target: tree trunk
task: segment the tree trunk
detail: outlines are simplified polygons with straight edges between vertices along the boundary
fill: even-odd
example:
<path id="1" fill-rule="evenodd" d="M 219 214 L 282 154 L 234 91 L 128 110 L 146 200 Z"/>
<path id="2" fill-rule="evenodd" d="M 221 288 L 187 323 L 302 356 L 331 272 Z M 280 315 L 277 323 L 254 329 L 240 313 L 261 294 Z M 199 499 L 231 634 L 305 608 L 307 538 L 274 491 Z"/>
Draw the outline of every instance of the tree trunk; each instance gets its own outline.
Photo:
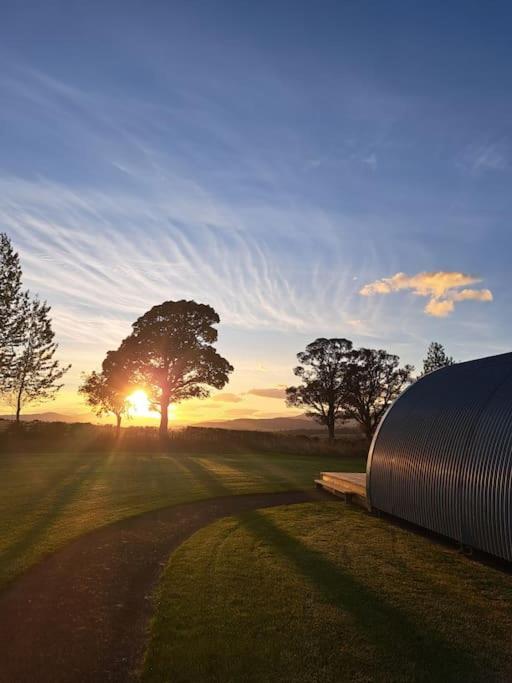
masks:
<path id="1" fill-rule="evenodd" d="M 335 425 L 334 410 L 329 409 L 328 415 L 327 417 L 328 437 L 330 443 L 334 442 L 335 438 Z"/>
<path id="2" fill-rule="evenodd" d="M 121 425 L 121 421 L 122 419 L 121 414 L 116 414 L 116 438 L 119 438 L 120 434 Z"/>
<path id="3" fill-rule="evenodd" d="M 335 438 L 335 427 L 334 422 L 329 422 L 328 425 L 328 438 L 331 443 L 334 442 Z"/>
<path id="4" fill-rule="evenodd" d="M 18 392 L 16 407 L 16 413 L 15 422 L 17 423 L 21 422 L 20 421 L 21 403 L 22 389 Z"/>
<path id="5" fill-rule="evenodd" d="M 159 435 L 161 439 L 166 439 L 168 435 L 168 414 L 169 398 L 164 396 L 160 402 L 160 409 L 161 417 L 160 415 Z"/>

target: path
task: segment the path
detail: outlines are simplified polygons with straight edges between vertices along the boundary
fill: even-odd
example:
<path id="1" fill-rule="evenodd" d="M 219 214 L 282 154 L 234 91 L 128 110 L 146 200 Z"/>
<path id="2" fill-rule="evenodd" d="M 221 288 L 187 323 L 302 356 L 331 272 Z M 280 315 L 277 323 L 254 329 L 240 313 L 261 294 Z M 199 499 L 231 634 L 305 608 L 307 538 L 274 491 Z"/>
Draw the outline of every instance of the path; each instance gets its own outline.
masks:
<path id="1" fill-rule="evenodd" d="M 84 682 L 130 681 L 141 660 L 146 642 L 148 621 L 152 612 L 152 594 L 159 576 L 171 552 L 189 536 L 203 526 L 219 518 L 259 508 L 298 503 L 316 499 L 320 494 L 311 491 L 247 495 L 206 500 L 157 510 L 104 527 L 76 539 L 26 572 L 0 595 L 0 680 L 5 683 Z"/>

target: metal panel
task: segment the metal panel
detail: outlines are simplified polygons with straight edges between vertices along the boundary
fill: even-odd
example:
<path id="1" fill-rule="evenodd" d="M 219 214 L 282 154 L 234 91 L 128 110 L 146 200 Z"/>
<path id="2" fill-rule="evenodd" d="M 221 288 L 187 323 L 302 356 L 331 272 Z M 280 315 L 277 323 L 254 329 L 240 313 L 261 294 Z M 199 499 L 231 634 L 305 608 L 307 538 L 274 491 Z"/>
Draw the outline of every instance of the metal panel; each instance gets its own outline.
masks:
<path id="1" fill-rule="evenodd" d="M 443 368 L 420 379 L 401 396 L 383 418 L 370 448 L 367 485 L 370 506 L 407 520 L 472 546 L 512 560 L 512 352 Z"/>

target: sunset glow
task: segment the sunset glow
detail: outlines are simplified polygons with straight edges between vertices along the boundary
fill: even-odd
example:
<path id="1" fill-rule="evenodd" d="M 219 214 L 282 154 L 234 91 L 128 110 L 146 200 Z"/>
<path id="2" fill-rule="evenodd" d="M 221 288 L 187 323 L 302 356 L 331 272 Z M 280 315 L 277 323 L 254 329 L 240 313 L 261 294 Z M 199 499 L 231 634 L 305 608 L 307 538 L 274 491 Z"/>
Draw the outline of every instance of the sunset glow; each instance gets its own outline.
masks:
<path id="1" fill-rule="evenodd" d="M 297 12 L 293 3 L 207 4 L 196 17 L 195 3 L 101 4 L 101 22 L 86 2 L 73 5 L 73 21 L 54 4 L 29 2 L 38 18 L 31 24 L 17 2 L 1 16 L 0 35 L 11 48 L 3 57 L 0 89 L 3 142 L 0 164 L 0 232 L 6 232 L 22 262 L 23 287 L 49 303 L 60 363 L 71 366 L 51 406 L 29 405 L 30 414 L 58 413 L 60 419 L 99 420 L 77 392 L 84 374 L 101 368 L 104 358 L 130 334 L 132 323 L 160 302 L 183 299 L 211 305 L 219 316 L 217 351 L 234 366 L 227 386 L 204 400 L 193 398 L 173 407 L 173 426 L 299 415 L 285 403 L 284 389 L 295 384 L 296 354 L 317 337 L 350 339 L 356 347 L 384 348 L 419 369 L 429 342 L 439 339 L 459 362 L 510 350 L 512 290 L 510 286 L 512 135 L 508 112 L 509 40 L 506 21 L 494 18 L 483 2 L 474 6 L 474 15 L 440 4 L 442 21 L 425 9 L 430 21 L 417 20 L 410 2 L 406 13 L 377 2 L 367 17 L 362 3 L 335 3 L 323 13 L 310 3 Z M 137 383 L 130 425 L 155 424 L 158 419 Z M 115 60 L 105 35 L 116 34 Z M 0 414 L 12 415 L 12 405 L 4 399 Z M 482 47 L 474 48 L 473 22 Z M 78 25 L 83 41 L 69 38 Z"/>
<path id="2" fill-rule="evenodd" d="M 135 417 L 158 417 L 158 412 L 150 410 L 150 403 L 146 393 L 144 390 L 140 389 L 133 392 L 127 399 L 130 405 L 130 413 Z"/>
<path id="3" fill-rule="evenodd" d="M 142 418 L 148 418 L 159 419 L 160 415 L 158 411 L 151 409 L 150 402 L 146 393 L 143 389 L 138 389 L 128 396 L 127 400 L 129 403 L 129 410 L 130 418 L 132 418 L 132 424 L 151 424 L 153 423 L 148 423 Z M 168 416 L 170 421 L 176 420 L 176 405 L 169 405 Z"/>

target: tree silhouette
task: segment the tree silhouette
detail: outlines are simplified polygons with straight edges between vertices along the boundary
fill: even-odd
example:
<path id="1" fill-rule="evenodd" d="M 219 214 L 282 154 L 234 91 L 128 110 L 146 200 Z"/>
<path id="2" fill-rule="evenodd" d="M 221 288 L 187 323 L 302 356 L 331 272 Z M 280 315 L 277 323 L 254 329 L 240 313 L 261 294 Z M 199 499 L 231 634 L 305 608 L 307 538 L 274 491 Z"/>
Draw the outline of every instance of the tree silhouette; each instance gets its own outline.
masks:
<path id="1" fill-rule="evenodd" d="M 371 439 L 380 420 L 390 405 L 412 380 L 413 366 L 407 365 L 399 368 L 399 357 L 388 353 L 384 350 L 361 348 L 350 353 L 345 379 L 344 404 L 343 416 L 347 418 L 355 419 L 361 426 L 368 439 Z"/>
<path id="2" fill-rule="evenodd" d="M 27 404 L 51 399 L 63 385 L 58 383 L 71 366 L 61 367 L 58 360 L 53 359 L 58 346 L 54 341 L 54 334 L 49 316 L 50 308 L 46 303 L 41 301 L 37 298 L 30 300 L 26 296 L 21 311 L 21 324 L 17 332 L 18 336 L 13 355 L 10 361 L 10 367 L 5 379 L 6 388 L 16 412 L 16 422 L 19 422 L 22 407 Z"/>
<path id="3" fill-rule="evenodd" d="M 0 233 L 0 391 L 4 392 L 8 390 L 7 378 L 11 370 L 11 366 L 15 355 L 15 350 L 21 341 L 21 332 L 23 328 L 23 320 L 27 302 L 28 294 L 21 289 L 21 282 L 22 272 L 19 257 L 12 247 L 10 240 L 5 233 Z"/>
<path id="4" fill-rule="evenodd" d="M 126 369 L 133 383 L 144 388 L 153 407 L 160 411 L 160 436 L 167 436 L 168 426 L 168 405 L 192 398 L 206 398 L 209 394 L 209 386 L 220 390 L 225 386 L 233 369 L 227 360 L 218 354 L 213 345 L 217 341 L 218 333 L 214 326 L 221 320 L 212 307 L 192 301 L 166 301 L 152 308 L 134 323 L 131 335 L 124 340 L 117 352 L 112 352 L 108 354 L 103 366 L 104 372 L 113 364 Z"/>
<path id="5" fill-rule="evenodd" d="M 442 344 L 432 341 L 427 350 L 427 354 L 423 362 L 423 375 L 424 375 L 446 366 L 453 365 L 455 361 L 452 357 L 447 355 Z"/>
<path id="6" fill-rule="evenodd" d="M 342 338 L 318 338 L 307 346 L 306 350 L 297 354 L 297 358 L 300 364 L 294 368 L 294 373 L 301 381 L 301 385 L 286 388 L 286 401 L 288 405 L 306 408 L 305 414 L 327 427 L 329 440 L 334 440 L 336 422 L 344 417 L 345 377 L 349 355 L 352 348 L 352 342 Z"/>
<path id="7" fill-rule="evenodd" d="M 78 391 L 85 397 L 87 403 L 92 409 L 95 414 L 99 416 L 113 414 L 116 419 L 116 435 L 119 436 L 120 432 L 122 417 L 129 414 L 129 403 L 127 396 L 129 390 L 126 385 L 117 377 L 113 374 L 93 371 L 83 378 L 83 382 Z"/>

